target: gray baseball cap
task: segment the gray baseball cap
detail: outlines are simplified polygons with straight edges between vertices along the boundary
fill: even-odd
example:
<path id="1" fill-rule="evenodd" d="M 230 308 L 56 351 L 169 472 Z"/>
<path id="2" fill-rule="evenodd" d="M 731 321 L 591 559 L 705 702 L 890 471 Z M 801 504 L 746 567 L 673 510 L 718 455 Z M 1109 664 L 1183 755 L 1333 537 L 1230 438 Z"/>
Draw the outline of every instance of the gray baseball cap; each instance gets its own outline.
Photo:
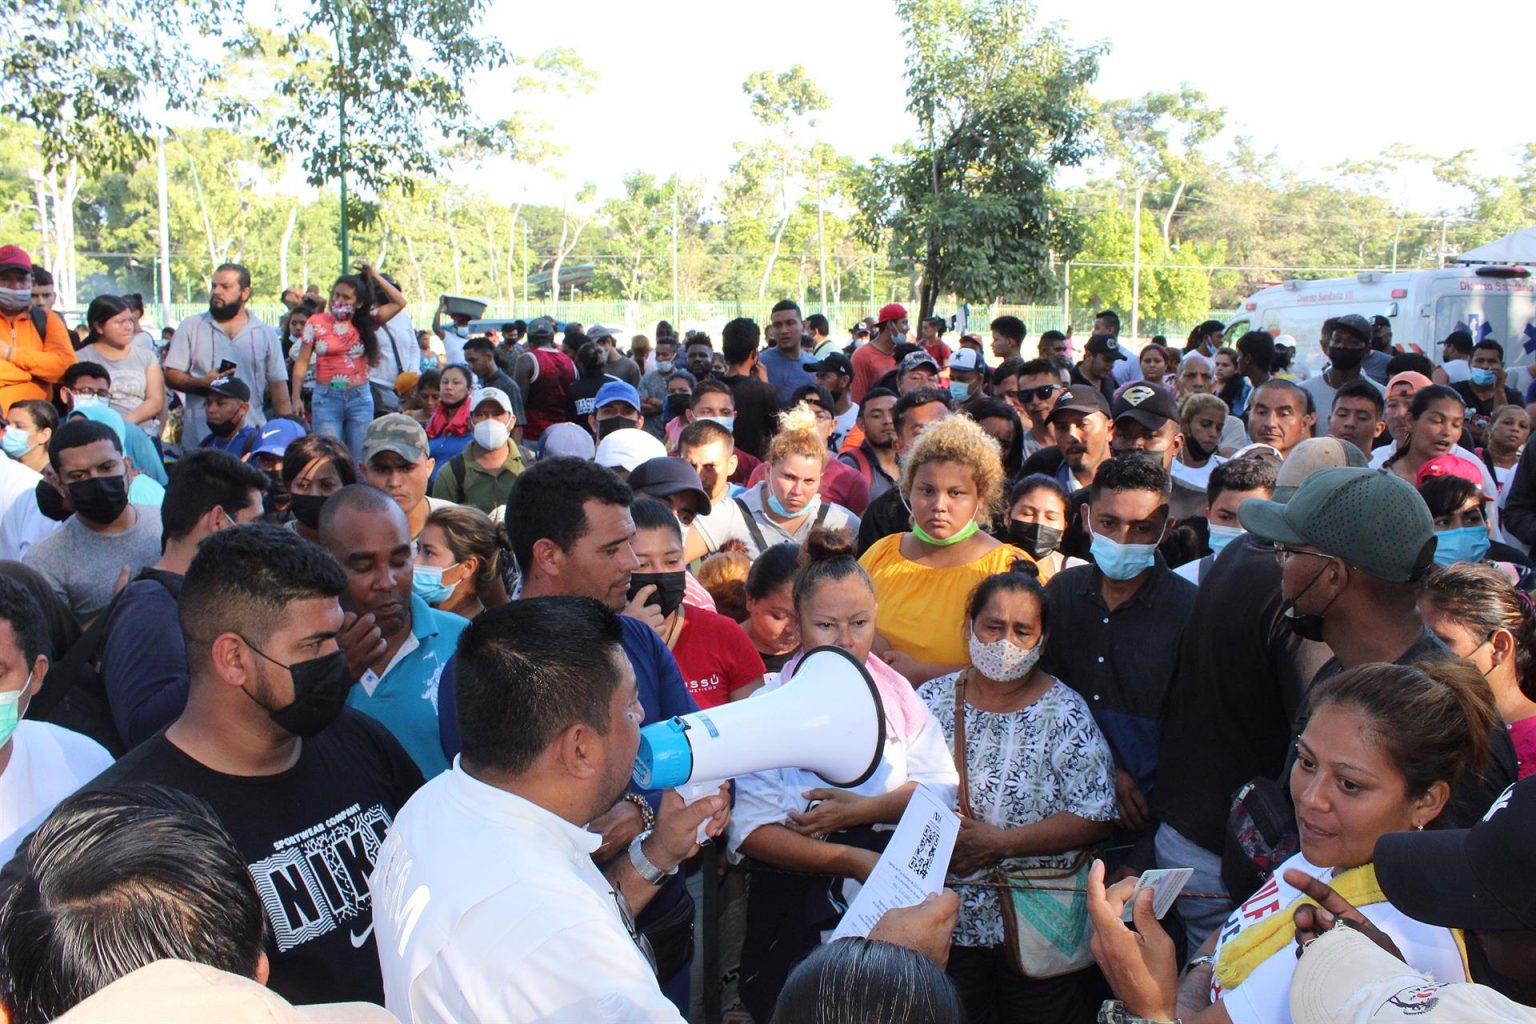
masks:
<path id="1" fill-rule="evenodd" d="M 1351 467 L 1361 468 L 1369 466 L 1369 461 L 1355 444 L 1339 438 L 1326 436 L 1304 439 L 1293 448 L 1278 470 L 1273 497 L 1278 502 L 1288 501 L 1305 481 L 1315 473 L 1328 468 Z"/>
<path id="2" fill-rule="evenodd" d="M 1257 499 L 1244 500 L 1237 511 L 1240 522 L 1253 536 L 1281 545 L 1306 546 L 1340 559 L 1374 577 L 1391 582 L 1405 583 L 1418 578 L 1431 565 L 1436 542 L 1428 508 L 1413 486 L 1389 472 L 1355 467 L 1322 468 L 1308 476 L 1287 502 Z"/>

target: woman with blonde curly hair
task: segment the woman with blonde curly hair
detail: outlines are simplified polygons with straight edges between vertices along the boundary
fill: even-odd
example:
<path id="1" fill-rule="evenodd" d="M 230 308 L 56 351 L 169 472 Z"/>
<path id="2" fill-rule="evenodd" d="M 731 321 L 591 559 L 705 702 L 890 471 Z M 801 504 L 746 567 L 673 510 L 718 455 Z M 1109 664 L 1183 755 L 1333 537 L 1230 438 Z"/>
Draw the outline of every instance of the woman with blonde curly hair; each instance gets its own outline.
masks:
<path id="1" fill-rule="evenodd" d="M 963 626 L 967 596 L 984 578 L 1011 569 L 1016 561 L 1031 561 L 1028 553 L 997 540 L 980 528 L 1002 507 L 1005 477 L 998 445 L 978 424 L 966 417 L 953 417 L 927 426 L 906 457 L 899 487 L 912 515 L 912 530 L 884 537 L 867 550 L 860 561 L 872 578 L 879 606 L 877 649 L 889 664 L 916 685 L 963 668 L 969 661 Z"/>
<path id="2" fill-rule="evenodd" d="M 739 541 L 753 560 L 773 545 L 786 542 L 802 543 L 811 530 L 820 526 L 857 536 L 860 518 L 845 507 L 823 499 L 818 492 L 830 456 L 824 437 L 818 430 L 815 411 L 805 402 L 780 416 L 780 429 L 769 445 L 766 478 L 737 497 L 721 502 L 714 514 L 694 520 L 685 543 L 685 558 L 689 561 L 725 547 L 730 541 Z"/>

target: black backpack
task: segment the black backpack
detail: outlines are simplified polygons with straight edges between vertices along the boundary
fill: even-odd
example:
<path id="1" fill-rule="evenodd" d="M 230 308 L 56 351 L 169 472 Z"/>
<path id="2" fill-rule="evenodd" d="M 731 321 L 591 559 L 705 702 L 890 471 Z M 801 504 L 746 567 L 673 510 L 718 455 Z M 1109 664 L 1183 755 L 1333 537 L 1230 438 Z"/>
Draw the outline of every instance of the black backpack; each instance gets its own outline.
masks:
<path id="1" fill-rule="evenodd" d="M 127 750 L 114 720 L 101 667 L 101 654 L 111 617 L 122 597 L 120 591 L 96 617 L 88 628 L 47 674 L 42 688 L 27 708 L 25 718 L 53 723 L 87 736 L 104 746 L 116 759 Z M 181 575 L 153 569 L 145 569 L 131 581 L 154 580 L 179 599 L 182 581 Z"/>

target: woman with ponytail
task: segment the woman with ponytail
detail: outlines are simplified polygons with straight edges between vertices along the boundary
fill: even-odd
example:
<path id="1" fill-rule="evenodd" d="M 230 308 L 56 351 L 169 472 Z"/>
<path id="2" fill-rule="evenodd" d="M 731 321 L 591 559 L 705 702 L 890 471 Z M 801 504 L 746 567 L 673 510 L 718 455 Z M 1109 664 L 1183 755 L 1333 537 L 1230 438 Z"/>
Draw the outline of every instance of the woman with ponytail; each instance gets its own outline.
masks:
<path id="1" fill-rule="evenodd" d="M 1515 586 L 1501 569 L 1486 563 L 1458 563 L 1431 575 L 1418 605 L 1426 625 L 1457 655 L 1475 664 L 1489 683 L 1498 713 L 1509 730 L 1518 762 L 1518 776 L 1522 779 L 1536 772 L 1536 650 L 1536 611 L 1529 596 Z"/>
<path id="2" fill-rule="evenodd" d="M 292 401 L 295 409 L 301 408 L 301 392 L 312 356 L 316 362 L 311 414 L 314 433 L 342 438 L 360 464 L 363 438 L 375 410 L 367 372 L 381 360 L 377 330 L 402 310 L 406 298 L 368 263 L 358 264 L 359 275 L 340 276 L 332 286 L 328 308 L 309 317 L 291 377 Z"/>
<path id="3" fill-rule="evenodd" d="M 838 646 L 864 665 L 879 692 L 885 713 L 885 740 L 878 765 L 868 781 L 851 788 L 832 788 L 812 772 L 788 767 L 739 777 L 728 850 L 733 859 L 751 857 L 753 864 L 742 965 L 741 997 L 756 1020 L 767 1020 L 790 969 L 841 921 L 841 914 L 874 867 L 918 782 L 934 789 L 949 802 L 958 779 L 943 731 L 907 681 L 872 653 L 878 608 L 870 578 L 855 558 L 852 540 L 843 532 L 815 528 L 804 541 L 793 594 L 802 652 L 825 646 Z M 779 678 L 765 684 L 758 693 L 769 693 L 793 677 L 802 657 L 787 661 Z"/>
<path id="4" fill-rule="evenodd" d="M 1467 980 L 1466 947 L 1460 932 L 1415 921 L 1388 902 L 1376 877 L 1373 851 L 1384 834 L 1437 827 L 1459 779 L 1482 772 L 1491 760 L 1493 736 L 1502 727 L 1488 683 L 1472 664 L 1456 660 L 1406 666 L 1376 663 L 1354 667 L 1317 684 L 1309 694 L 1312 711 L 1296 744 L 1297 756 L 1288 778 L 1301 850 L 1278 867 L 1261 889 L 1242 902 L 1202 949 L 1211 965 L 1195 965 L 1178 982 L 1173 962 L 1155 972 L 1125 938 L 1119 915 L 1135 884 L 1127 880 L 1104 892 L 1102 864 L 1095 865 L 1089 881 L 1089 903 L 1095 929 L 1094 950 L 1129 1013 L 1161 1020 L 1181 1019 L 1187 1024 L 1290 1024 L 1290 986 L 1297 962 L 1294 911 L 1311 901 L 1300 888 L 1308 875 L 1326 883 L 1393 941 L 1409 967 L 1447 983 Z M 1148 945 L 1168 940 L 1155 934 L 1156 920 L 1138 904 L 1135 921 Z"/>

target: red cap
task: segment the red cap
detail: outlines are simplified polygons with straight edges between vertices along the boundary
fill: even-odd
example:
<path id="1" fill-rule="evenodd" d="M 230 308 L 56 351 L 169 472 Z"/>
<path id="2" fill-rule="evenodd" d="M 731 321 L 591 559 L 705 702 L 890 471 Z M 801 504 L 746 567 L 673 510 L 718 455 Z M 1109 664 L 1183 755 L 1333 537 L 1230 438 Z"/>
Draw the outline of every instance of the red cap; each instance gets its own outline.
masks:
<path id="1" fill-rule="evenodd" d="M 897 303 L 890 303 L 881 308 L 876 323 L 880 325 L 891 322 L 898 321 L 907 317 L 907 311 L 903 306 Z"/>
<path id="2" fill-rule="evenodd" d="M 0 248 L 0 269 L 20 268 L 31 272 L 34 267 L 28 254 L 17 245 L 6 245 Z"/>
<path id="3" fill-rule="evenodd" d="M 1415 486 L 1421 486 L 1429 477 L 1450 476 L 1458 477 L 1473 483 L 1483 490 L 1485 481 L 1480 467 L 1465 458 L 1449 453 L 1434 458 L 1423 464 L 1416 476 Z"/>

